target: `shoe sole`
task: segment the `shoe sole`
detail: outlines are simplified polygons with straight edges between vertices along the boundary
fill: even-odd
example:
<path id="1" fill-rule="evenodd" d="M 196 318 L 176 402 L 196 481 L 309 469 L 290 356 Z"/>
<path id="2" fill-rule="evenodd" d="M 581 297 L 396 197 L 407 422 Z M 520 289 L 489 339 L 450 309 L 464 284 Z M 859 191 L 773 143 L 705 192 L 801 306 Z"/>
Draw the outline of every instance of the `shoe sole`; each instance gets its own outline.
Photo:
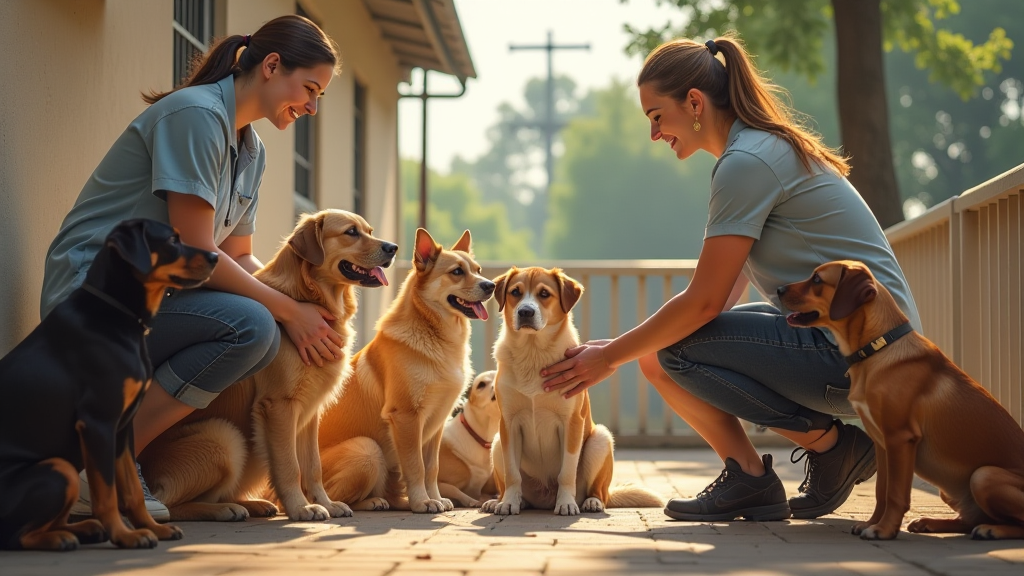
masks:
<path id="1" fill-rule="evenodd" d="M 797 519 L 812 519 L 832 513 L 844 503 L 852 492 L 854 486 L 871 478 L 877 472 L 877 462 L 875 456 L 875 449 L 873 445 L 871 450 L 863 456 L 854 468 L 842 490 L 838 492 L 829 500 L 823 504 L 816 507 L 793 511 L 792 518 Z"/>
<path id="2" fill-rule="evenodd" d="M 682 513 L 665 508 L 664 513 L 668 516 L 677 520 L 706 522 L 734 520 L 741 517 L 751 521 L 778 521 L 787 519 L 792 516 L 788 501 L 773 505 L 742 509 L 733 512 L 716 514 L 696 514 Z"/>

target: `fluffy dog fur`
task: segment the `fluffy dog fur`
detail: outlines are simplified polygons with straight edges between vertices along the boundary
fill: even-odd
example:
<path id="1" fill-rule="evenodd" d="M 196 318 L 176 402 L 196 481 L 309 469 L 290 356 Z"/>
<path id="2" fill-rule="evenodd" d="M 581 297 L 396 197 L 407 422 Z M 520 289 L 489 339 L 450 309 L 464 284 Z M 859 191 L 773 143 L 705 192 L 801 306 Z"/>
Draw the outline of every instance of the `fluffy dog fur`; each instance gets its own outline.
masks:
<path id="1" fill-rule="evenodd" d="M 843 354 L 848 356 L 870 344 L 875 353 L 850 366 L 851 387 L 849 398 L 876 445 L 878 461 L 876 506 L 869 520 L 854 525 L 853 532 L 866 539 L 891 539 L 897 535 L 909 506 L 914 472 L 940 489 L 942 499 L 959 515 L 954 519 L 920 518 L 908 524 L 907 531 L 969 533 L 976 539 L 1024 538 L 1024 432 L 993 396 L 954 364 L 926 338 L 914 331 L 886 345 L 880 337 L 908 321 L 884 286 L 877 282 L 865 265 L 851 260 L 820 265 L 809 280 L 779 288 L 781 302 L 794 313 L 787 318 L 792 326 L 825 326 L 834 334 Z"/>
<path id="2" fill-rule="evenodd" d="M 198 410 L 160 436 L 139 456 L 154 494 L 169 507 L 172 518 L 180 520 L 242 520 L 249 516 L 275 516 L 278 508 L 269 501 L 252 497 L 269 483 L 291 520 L 317 520 L 352 515 L 346 504 L 330 500 L 323 489 L 317 442 L 317 418 L 320 408 L 336 399 L 349 375 L 349 354 L 354 335 L 351 321 L 357 309 L 355 286 L 377 287 L 387 283 L 382 268 L 391 265 L 398 246 L 372 236 L 372 229 L 361 216 L 340 210 L 327 210 L 303 218 L 272 260 L 253 276 L 298 301 L 312 302 L 324 307 L 337 319 L 329 324 L 344 339 L 343 358 L 320 367 L 304 365 L 294 344 L 283 333 L 281 347 L 273 362 L 255 375 L 228 388 L 204 410 Z"/>
<path id="3" fill-rule="evenodd" d="M 493 498 L 497 491 L 494 483 L 490 449 L 494 437 L 498 430 L 499 410 L 494 390 L 495 370 L 490 370 L 477 375 L 451 418 L 445 423 L 442 438 L 438 482 L 441 495 L 464 507 L 478 507 L 484 500 Z"/>
<path id="4" fill-rule="evenodd" d="M 560 270 L 536 267 L 520 269 L 514 267 L 496 279 L 495 297 L 503 314 L 503 324 L 493 352 L 498 365 L 495 387 L 501 413 L 498 440 L 492 447 L 495 477 L 501 498 L 484 503 L 482 510 L 503 515 L 516 514 L 525 506 L 554 510 L 558 515 L 577 515 L 581 512 L 602 512 L 605 507 L 662 507 L 663 499 L 645 488 L 629 485 L 610 487 L 613 474 L 613 437 L 606 427 L 594 423 L 591 415 L 589 394 L 585 392 L 568 399 L 557 393 L 544 391 L 540 370 L 564 358 L 564 351 L 580 343 L 571 312 L 584 289 Z"/>
<path id="5" fill-rule="evenodd" d="M 320 425 L 319 440 L 326 492 L 336 500 L 352 503 L 353 510 L 408 509 L 420 513 L 435 513 L 453 509 L 452 501 L 441 496 L 438 486 L 438 461 L 443 425 L 472 374 L 469 357 L 470 319 L 487 319 L 483 304 L 493 293 L 494 283 L 479 274 L 481 269 L 470 254 L 471 238 L 468 229 L 450 250 L 444 250 L 424 229 L 417 229 L 412 268 L 395 301 L 378 323 L 375 337 L 352 359 L 353 377 L 336 404 L 324 413 Z"/>

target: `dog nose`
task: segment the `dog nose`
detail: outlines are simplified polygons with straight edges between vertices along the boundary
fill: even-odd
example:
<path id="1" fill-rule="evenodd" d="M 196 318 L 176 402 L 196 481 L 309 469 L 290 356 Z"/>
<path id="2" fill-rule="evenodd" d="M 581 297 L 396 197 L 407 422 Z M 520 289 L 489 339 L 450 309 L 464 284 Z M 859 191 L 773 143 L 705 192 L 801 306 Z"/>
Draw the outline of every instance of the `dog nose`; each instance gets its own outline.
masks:
<path id="1" fill-rule="evenodd" d="M 520 318 L 532 318 L 535 313 L 535 309 L 528 307 L 523 307 L 518 310 L 517 313 Z"/>
<path id="2" fill-rule="evenodd" d="M 488 281 L 482 281 L 479 285 L 482 290 L 489 294 L 494 290 L 495 286 L 494 282 Z"/>
<path id="3" fill-rule="evenodd" d="M 398 248 L 397 244 L 392 243 L 388 242 L 384 242 L 382 245 L 382 250 L 387 254 L 392 255 L 396 254 Z"/>
<path id="4" fill-rule="evenodd" d="M 785 286 L 780 286 L 777 290 L 777 295 L 781 298 L 787 290 L 787 286 L 783 285 Z"/>
<path id="5" fill-rule="evenodd" d="M 219 254 L 215 252 L 207 252 L 206 257 L 210 265 L 216 265 L 219 259 Z"/>

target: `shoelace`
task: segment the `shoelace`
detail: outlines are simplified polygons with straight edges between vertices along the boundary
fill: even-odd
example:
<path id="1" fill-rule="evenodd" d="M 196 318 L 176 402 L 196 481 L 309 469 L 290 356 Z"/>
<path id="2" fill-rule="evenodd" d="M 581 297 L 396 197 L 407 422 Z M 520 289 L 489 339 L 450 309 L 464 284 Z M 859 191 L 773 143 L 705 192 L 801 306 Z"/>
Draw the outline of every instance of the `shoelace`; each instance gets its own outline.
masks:
<path id="1" fill-rule="evenodd" d="M 717 478 L 696 496 L 697 498 L 710 497 L 715 491 L 723 488 L 728 485 L 732 478 L 729 474 L 729 470 L 725 469 L 718 478 Z"/>
<path id="2" fill-rule="evenodd" d="M 151 492 L 141 472 L 141 468 L 140 465 L 136 462 L 137 471 L 141 486 L 143 492 L 144 500 L 160 502 Z"/>
<path id="3" fill-rule="evenodd" d="M 804 468 L 805 478 L 798 488 L 799 492 L 803 493 L 808 485 L 811 478 L 814 474 L 817 468 L 817 454 L 809 450 L 798 447 L 792 451 L 790 458 L 792 464 L 797 464 L 806 457 L 806 460 Z M 796 457 L 797 452 L 803 450 L 799 457 Z"/>

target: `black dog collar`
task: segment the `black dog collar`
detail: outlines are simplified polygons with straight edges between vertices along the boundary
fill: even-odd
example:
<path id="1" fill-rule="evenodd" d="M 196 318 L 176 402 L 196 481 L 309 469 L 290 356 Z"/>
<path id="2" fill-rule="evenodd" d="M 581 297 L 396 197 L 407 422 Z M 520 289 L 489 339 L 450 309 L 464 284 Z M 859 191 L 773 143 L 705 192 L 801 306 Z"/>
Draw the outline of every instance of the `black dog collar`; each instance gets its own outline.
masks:
<path id="1" fill-rule="evenodd" d="M 140 316 L 107 294 L 87 283 L 83 283 L 82 288 L 86 291 L 102 300 L 106 303 L 131 317 L 135 319 L 143 329 L 144 335 L 148 335 L 151 329 Z"/>
<path id="2" fill-rule="evenodd" d="M 864 360 L 900 338 L 912 332 L 914 327 L 908 322 L 897 327 L 878 338 L 872 341 L 852 354 L 845 357 L 846 362 L 851 366 Z"/>

